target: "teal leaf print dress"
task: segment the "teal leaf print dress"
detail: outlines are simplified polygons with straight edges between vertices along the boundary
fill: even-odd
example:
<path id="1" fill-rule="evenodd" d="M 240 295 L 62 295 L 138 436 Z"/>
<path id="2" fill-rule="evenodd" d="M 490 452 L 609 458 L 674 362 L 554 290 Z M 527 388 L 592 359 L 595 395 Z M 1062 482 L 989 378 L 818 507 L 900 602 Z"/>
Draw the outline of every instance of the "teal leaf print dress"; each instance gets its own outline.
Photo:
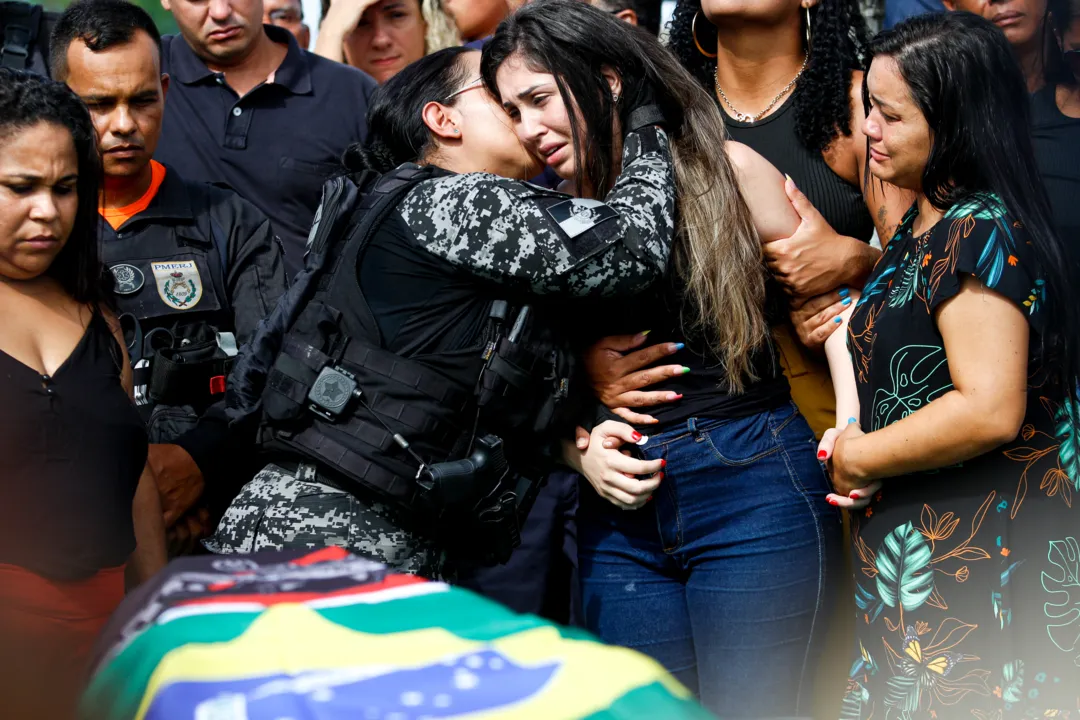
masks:
<path id="1" fill-rule="evenodd" d="M 888 480 L 869 507 L 853 515 L 852 532 L 856 580 L 857 644 L 842 707 L 842 720 L 1014 720 L 1037 718 L 1080 720 L 1080 510 L 1072 505 L 1080 490 L 1080 440 L 1073 431 L 1080 405 L 1044 378 L 1032 353 L 1027 412 L 1022 431 L 1015 441 L 960 465 Z M 976 196 L 951 208 L 928 233 L 913 236 L 916 207 L 908 213 L 865 286 L 849 326 L 849 345 L 856 371 L 863 428 L 870 433 L 910 415 L 953 390 L 945 348 L 934 318 L 936 308 L 957 294 L 965 274 L 1015 302 L 1030 320 L 1032 348 L 1037 347 L 1043 330 L 1045 289 L 1025 230 L 994 196 Z"/>

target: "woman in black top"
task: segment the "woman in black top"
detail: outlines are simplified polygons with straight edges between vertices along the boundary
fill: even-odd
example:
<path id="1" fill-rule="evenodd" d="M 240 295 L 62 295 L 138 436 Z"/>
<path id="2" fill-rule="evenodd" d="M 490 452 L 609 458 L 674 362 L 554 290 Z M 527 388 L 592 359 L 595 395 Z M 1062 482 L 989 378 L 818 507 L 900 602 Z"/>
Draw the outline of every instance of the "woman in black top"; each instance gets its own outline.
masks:
<path id="1" fill-rule="evenodd" d="M 1020 63 L 1031 97 L 1031 129 L 1036 162 L 1049 197 L 1055 227 L 1060 238 L 1070 245 L 1080 244 L 1080 104 L 1080 84 L 1062 52 L 1062 39 L 1069 27 L 1072 11 L 1069 0 L 1010 0 L 1006 2 L 990 2 L 986 0 L 955 0 L 945 3 L 949 8 L 979 14 L 1002 29 Z"/>
<path id="2" fill-rule="evenodd" d="M 0 69 L 0 305 L 5 319 L 0 325 L 0 638 L 0 694 L 11 717 L 62 717 L 69 713 L 94 636 L 123 596 L 125 563 L 133 580 L 144 580 L 164 564 L 162 517 L 153 478 L 145 467 L 148 437 L 130 398 L 131 376 L 114 319 L 105 307 L 109 294 L 98 258 L 97 235 L 98 165 L 94 132 L 86 107 L 65 86 L 33 75 Z"/>
<path id="3" fill-rule="evenodd" d="M 864 111 L 860 95 L 866 31 L 858 0 L 761 0 L 751 3 L 722 0 L 679 0 L 672 20 L 670 46 L 684 65 L 714 98 L 722 111 L 731 137 L 755 150 L 792 179 L 788 192 L 804 220 L 795 235 L 765 244 L 765 255 L 780 286 L 790 295 L 791 323 L 787 322 L 785 299 L 776 286 L 770 294 L 770 318 L 796 403 L 818 434 L 834 424 L 833 396 L 826 366 L 800 344 L 818 350 L 836 326 L 831 320 L 844 308 L 840 288 L 860 286 L 879 255 L 868 243 L 876 228 L 879 236 L 888 238 L 910 200 L 876 182 L 865 183 L 865 139 L 860 131 Z"/>

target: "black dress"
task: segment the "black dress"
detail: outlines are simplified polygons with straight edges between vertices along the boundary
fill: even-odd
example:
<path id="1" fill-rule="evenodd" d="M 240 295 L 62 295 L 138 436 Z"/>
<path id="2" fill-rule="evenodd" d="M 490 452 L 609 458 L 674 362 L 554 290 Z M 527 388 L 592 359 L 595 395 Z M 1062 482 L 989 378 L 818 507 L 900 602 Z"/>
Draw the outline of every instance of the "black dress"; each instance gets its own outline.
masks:
<path id="1" fill-rule="evenodd" d="M 1080 457 L 1069 417 L 1077 407 L 1046 381 L 1033 362 L 1026 419 L 1020 437 L 1002 447 L 958 465 L 886 481 L 873 503 L 853 517 L 858 641 L 841 718 L 950 719 L 1077 718 L 1080 705 L 1080 512 L 1072 504 L 1080 479 Z M 1020 305 L 1030 321 L 1032 348 L 1037 347 L 1044 321 L 1045 290 L 1024 228 L 1010 216 L 996 198 L 986 197 L 955 205 L 929 232 L 914 238 L 915 207 L 910 210 L 867 283 L 849 326 L 849 346 L 855 366 L 863 428 L 870 434 L 916 411 L 953 389 L 943 342 L 934 320 L 934 309 L 958 293 L 965 273 Z"/>

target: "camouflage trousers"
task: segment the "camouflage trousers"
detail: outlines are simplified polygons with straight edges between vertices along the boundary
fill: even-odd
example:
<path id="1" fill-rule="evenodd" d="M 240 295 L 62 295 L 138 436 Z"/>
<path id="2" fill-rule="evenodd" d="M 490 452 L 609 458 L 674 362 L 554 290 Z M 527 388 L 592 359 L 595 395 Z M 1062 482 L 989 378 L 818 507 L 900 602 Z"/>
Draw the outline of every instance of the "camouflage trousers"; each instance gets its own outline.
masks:
<path id="1" fill-rule="evenodd" d="M 431 578 L 441 578 L 443 574 L 442 554 L 432 541 L 404 530 L 395 519 L 393 508 L 381 503 L 364 501 L 350 493 L 319 481 L 317 476 L 303 479 L 271 463 L 245 485 L 226 511 L 214 534 L 203 543 L 207 549 L 217 554 L 237 554 L 268 550 L 312 549 L 328 546 L 337 546 L 383 563 L 395 570 Z"/>

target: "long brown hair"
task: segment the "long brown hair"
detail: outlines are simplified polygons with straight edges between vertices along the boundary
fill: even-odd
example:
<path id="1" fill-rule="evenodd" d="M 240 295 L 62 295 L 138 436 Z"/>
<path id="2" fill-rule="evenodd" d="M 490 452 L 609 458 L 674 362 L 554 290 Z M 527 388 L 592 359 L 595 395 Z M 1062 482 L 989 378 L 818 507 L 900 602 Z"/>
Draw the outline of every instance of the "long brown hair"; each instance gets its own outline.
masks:
<path id="1" fill-rule="evenodd" d="M 682 283 L 690 312 L 681 312 L 684 334 L 701 337 L 724 363 L 730 392 L 740 392 L 747 380 L 755 380 L 751 354 L 766 341 L 768 330 L 763 308 L 766 276 L 760 242 L 749 210 L 740 193 L 736 172 L 725 151 L 727 133 L 717 105 L 676 58 L 651 36 L 578 0 L 544 0 L 527 5 L 505 21 L 485 47 L 481 70 L 487 86 L 497 94 L 496 71 L 507 58 L 518 53 L 536 70 L 553 74 L 567 108 L 578 106 L 581 119 L 569 113 L 574 137 L 584 139 L 577 146 L 578 187 L 590 187 L 601 200 L 614 184 L 618 145 L 611 129 L 616 112 L 625 123 L 630 109 L 614 102 L 601 70 L 608 67 L 619 74 L 625 96 L 634 97 L 646 86 L 653 90 L 668 119 L 678 196 L 674 267 Z"/>

